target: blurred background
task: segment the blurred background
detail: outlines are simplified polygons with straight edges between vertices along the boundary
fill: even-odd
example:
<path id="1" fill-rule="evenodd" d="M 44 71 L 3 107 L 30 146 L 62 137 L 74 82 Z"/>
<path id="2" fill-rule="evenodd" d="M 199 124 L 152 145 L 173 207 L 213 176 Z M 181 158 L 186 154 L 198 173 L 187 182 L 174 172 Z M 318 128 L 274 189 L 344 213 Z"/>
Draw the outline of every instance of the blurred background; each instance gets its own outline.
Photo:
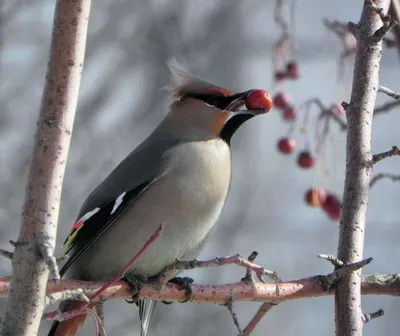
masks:
<path id="1" fill-rule="evenodd" d="M 274 1 L 154 0 L 98 0 L 92 2 L 86 57 L 78 107 L 63 191 L 58 237 L 58 252 L 75 219 L 82 202 L 97 184 L 135 147 L 149 134 L 167 112 L 169 100 L 168 93 L 158 90 L 169 82 L 169 76 L 164 62 L 173 56 L 194 74 L 211 82 L 238 91 L 258 87 L 277 92 L 273 84 L 273 48 L 282 33 L 274 21 Z M 332 268 L 329 263 L 316 258 L 319 253 L 337 254 L 338 222 L 331 221 L 321 210 L 307 207 L 303 199 L 304 191 L 313 185 L 321 185 L 342 197 L 345 156 L 345 134 L 333 124 L 326 146 L 326 163 L 330 172 L 328 179 L 323 180 L 320 165 L 309 171 L 299 169 L 293 156 L 284 156 L 276 151 L 276 141 L 288 133 L 289 126 L 283 123 L 277 110 L 272 110 L 268 115 L 248 121 L 233 138 L 233 178 L 231 191 L 217 229 L 201 255 L 202 259 L 241 253 L 247 256 L 254 250 L 260 253 L 256 262 L 277 272 L 285 280 L 330 272 Z M 20 215 L 47 62 L 55 1 L 3 0 L 1 13 L 0 80 L 0 247 L 9 249 L 8 240 L 17 238 L 20 222 Z M 323 17 L 343 22 L 359 20 L 362 1 L 319 1 L 303 0 L 296 5 L 294 20 L 295 35 L 298 47 L 294 56 L 300 68 L 301 78 L 295 81 L 286 81 L 278 88 L 290 94 L 293 101 L 299 104 L 310 98 L 319 97 L 325 105 L 347 100 L 352 70 L 352 59 L 348 61 L 341 83 L 336 80 L 338 58 L 342 50 L 341 42 L 323 26 Z M 365 257 L 373 257 L 374 261 L 364 269 L 364 273 L 399 273 L 400 259 L 398 209 L 400 194 L 400 185 L 384 179 L 371 189 L 367 219 Z M 332 296 L 283 303 L 269 312 L 256 329 L 253 335 L 334 335 L 334 308 Z M 150 335 L 237 335 L 236 330 L 227 309 L 218 305 L 177 303 L 157 307 Z M 396 335 L 399 328 L 400 301 L 394 297 L 373 296 L 363 298 L 363 311 L 370 312 L 383 308 L 386 315 L 366 325 L 364 335 Z M 135 307 L 124 302 L 108 301 L 105 306 L 105 325 L 110 335 L 137 335 L 139 331 L 138 316 Z M 373 138 L 373 152 L 382 152 L 399 143 L 400 110 L 395 110 L 374 119 Z M 243 276 L 244 270 L 232 265 L 224 268 L 187 272 L 197 283 L 212 284 L 235 282 Z M 396 49 L 384 51 L 381 72 L 381 84 L 398 91 L 400 63 Z M 236 303 L 240 323 L 244 327 L 259 307 L 258 303 Z M 378 164 L 374 172 L 399 172 L 400 162 L 397 157 Z M 0 258 L 0 275 L 10 275 L 10 262 Z M 304 138 L 298 130 L 293 134 L 299 149 L 304 148 Z M 93 325 L 90 321 L 80 335 L 94 335 Z M 46 335 L 49 323 L 43 322 L 40 335 Z M 389 101 L 388 97 L 379 95 L 377 105 Z M 315 119 L 320 111 L 314 109 L 309 118 Z M 4 298 L 0 303 L 3 310 Z"/>

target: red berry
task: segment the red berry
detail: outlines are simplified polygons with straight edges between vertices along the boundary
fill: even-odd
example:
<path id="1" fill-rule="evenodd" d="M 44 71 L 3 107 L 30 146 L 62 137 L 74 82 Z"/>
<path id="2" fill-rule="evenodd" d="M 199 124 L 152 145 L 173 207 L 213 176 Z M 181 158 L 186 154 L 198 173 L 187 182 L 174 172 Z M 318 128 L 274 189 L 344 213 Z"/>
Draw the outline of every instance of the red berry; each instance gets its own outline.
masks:
<path id="1" fill-rule="evenodd" d="M 295 142 L 293 139 L 286 137 L 285 138 L 281 138 L 278 142 L 278 149 L 281 153 L 288 154 L 292 153 L 295 149 L 296 145 L 295 146 Z"/>
<path id="2" fill-rule="evenodd" d="M 295 121 L 297 117 L 297 111 L 294 107 L 289 105 L 283 111 L 283 119 L 287 121 Z"/>
<path id="3" fill-rule="evenodd" d="M 294 61 L 290 61 L 286 66 L 286 77 L 290 78 L 291 79 L 297 79 L 300 77 L 300 73 L 299 68 L 296 62 Z"/>
<path id="4" fill-rule="evenodd" d="M 289 103 L 289 99 L 288 95 L 282 92 L 279 92 L 274 96 L 273 101 L 274 106 L 278 109 L 283 109 L 287 107 Z"/>
<path id="5" fill-rule="evenodd" d="M 342 105 L 338 104 L 332 104 L 329 109 L 332 113 L 338 116 L 345 116 L 346 114 L 345 110 Z"/>
<path id="6" fill-rule="evenodd" d="M 305 194 L 305 200 L 307 204 L 313 207 L 320 207 L 326 200 L 326 194 L 324 190 L 319 188 L 314 187 L 314 188 L 309 189 Z"/>
<path id="7" fill-rule="evenodd" d="M 341 207 L 341 203 L 337 197 L 338 196 L 331 194 L 327 194 L 325 202 L 322 203 L 322 208 L 326 213 L 330 219 L 334 220 L 338 220 L 340 219 Z"/>
<path id="8" fill-rule="evenodd" d="M 272 105 L 272 99 L 268 91 L 261 89 L 254 89 L 246 98 L 246 108 L 250 110 L 264 110 L 267 112 L 271 111 Z"/>
<path id="9" fill-rule="evenodd" d="M 315 161 L 315 159 L 312 155 L 308 150 L 303 150 L 305 151 L 300 152 L 299 156 L 298 154 L 297 162 L 300 167 L 305 168 L 310 168 L 314 165 Z"/>
<path id="10" fill-rule="evenodd" d="M 279 82 L 283 80 L 287 77 L 287 73 L 282 71 L 276 71 L 274 77 L 276 82 Z"/>

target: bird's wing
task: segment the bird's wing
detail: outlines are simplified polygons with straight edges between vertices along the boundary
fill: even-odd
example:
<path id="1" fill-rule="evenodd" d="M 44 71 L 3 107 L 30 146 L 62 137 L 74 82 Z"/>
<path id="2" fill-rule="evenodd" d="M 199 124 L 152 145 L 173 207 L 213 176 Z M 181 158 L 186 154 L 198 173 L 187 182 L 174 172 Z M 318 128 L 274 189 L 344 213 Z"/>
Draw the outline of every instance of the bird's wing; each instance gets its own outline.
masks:
<path id="1" fill-rule="evenodd" d="M 117 166 L 111 174 L 92 192 L 83 205 L 76 221 L 70 233 L 63 244 L 64 251 L 69 257 L 60 272 L 61 276 L 65 273 L 72 263 L 88 249 L 102 233 L 110 227 L 115 220 L 129 207 L 134 203 L 147 188 L 164 175 L 165 171 L 164 153 L 173 146 L 176 145 L 177 141 L 168 137 L 161 137 L 154 134 L 148 138 Z"/>

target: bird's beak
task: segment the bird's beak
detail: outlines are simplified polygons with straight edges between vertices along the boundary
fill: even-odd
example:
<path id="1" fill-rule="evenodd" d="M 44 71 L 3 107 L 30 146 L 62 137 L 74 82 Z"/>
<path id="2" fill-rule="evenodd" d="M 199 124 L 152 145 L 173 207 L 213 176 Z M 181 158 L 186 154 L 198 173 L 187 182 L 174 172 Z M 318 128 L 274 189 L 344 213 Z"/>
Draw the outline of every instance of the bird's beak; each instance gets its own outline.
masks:
<path id="1" fill-rule="evenodd" d="M 233 100 L 226 106 L 225 110 L 242 114 L 247 114 L 253 116 L 259 115 L 262 114 L 269 112 L 268 111 L 264 109 L 249 109 L 246 107 L 246 103 L 248 98 L 255 89 L 253 89 L 245 92 L 236 94 L 234 100 Z"/>

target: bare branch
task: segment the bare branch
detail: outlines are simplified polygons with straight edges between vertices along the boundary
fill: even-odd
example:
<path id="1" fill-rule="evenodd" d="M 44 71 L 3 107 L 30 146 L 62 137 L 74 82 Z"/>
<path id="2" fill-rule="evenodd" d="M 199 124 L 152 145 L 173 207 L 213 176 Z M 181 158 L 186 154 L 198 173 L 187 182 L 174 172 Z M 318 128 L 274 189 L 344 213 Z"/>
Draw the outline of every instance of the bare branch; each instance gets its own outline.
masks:
<path id="1" fill-rule="evenodd" d="M 5 258 L 11 260 L 12 260 L 13 256 L 13 252 L 8 251 L 3 249 L 0 249 L 0 255 Z"/>
<path id="2" fill-rule="evenodd" d="M 240 336 L 247 336 L 251 334 L 251 332 L 253 332 L 255 328 L 262 319 L 271 309 L 277 305 L 277 303 L 264 302 L 260 307 L 256 313 L 248 324 L 243 331 L 242 335 Z"/>
<path id="3" fill-rule="evenodd" d="M 373 319 L 380 317 L 384 315 L 384 311 L 383 309 L 379 309 L 379 310 L 373 313 L 367 313 L 362 316 L 362 320 L 364 323 L 368 323 L 369 322 Z"/>
<path id="4" fill-rule="evenodd" d="M 363 255 L 366 209 L 367 211 L 369 185 L 371 170 L 371 165 L 365 165 L 372 160 L 371 149 L 371 132 L 372 118 L 379 81 L 379 72 L 382 49 L 382 41 L 377 39 L 376 33 L 386 22 L 382 23 L 381 16 L 386 16 L 390 0 L 376 0 L 372 5 L 370 0 L 365 2 L 362 14 L 356 32 L 357 43 L 351 99 L 349 105 L 346 109 L 347 121 L 346 160 L 345 184 L 344 189 L 337 257 L 346 264 L 355 263 L 361 260 Z M 359 270 L 346 275 L 337 283 L 335 295 L 336 335 L 345 336 L 357 336 L 362 334 L 361 288 L 361 271 Z M 377 16 L 375 7 L 382 8 Z"/>
<path id="5" fill-rule="evenodd" d="M 326 291 L 320 282 L 321 275 L 306 278 L 287 281 L 280 283 L 280 294 L 276 293 L 276 284 L 257 282 L 254 284 L 247 284 L 241 281 L 234 283 L 215 285 L 210 285 L 192 284 L 193 296 L 189 301 L 196 303 L 207 303 L 211 302 L 221 304 L 225 304 L 232 296 L 236 302 L 245 301 L 265 302 L 274 303 L 304 298 L 318 297 L 330 295 L 334 293 L 335 288 Z M 400 296 L 400 274 L 394 274 L 390 275 L 372 275 L 362 276 L 362 295 L 379 295 Z M 141 289 L 140 298 L 143 299 L 178 302 L 185 300 L 187 295 L 186 290 L 179 285 L 168 283 L 161 292 L 157 283 L 145 283 Z M 50 281 L 47 287 L 47 295 L 57 293 L 61 291 L 82 289 L 86 296 L 90 297 L 104 286 L 105 282 L 74 281 L 76 280 L 62 280 L 58 282 Z M 132 290 L 130 285 L 125 281 L 119 281 L 104 292 L 101 295 L 97 300 L 100 302 L 108 300 L 123 299 L 131 299 L 132 295 Z M 6 297 L 8 292 L 10 278 L 0 278 L 0 297 Z"/>
<path id="6" fill-rule="evenodd" d="M 49 270 L 55 279 L 59 279 L 57 265 L 53 256 L 56 234 L 62 185 L 79 91 L 82 68 L 84 60 L 88 19 L 90 8 L 90 0 L 63 1 L 57 0 L 55 10 L 50 55 L 37 128 L 33 153 L 25 199 L 23 220 L 12 260 L 13 274 L 1 329 L 1 335 L 36 335 L 45 304 L 45 296 Z"/>
<path id="7" fill-rule="evenodd" d="M 397 146 L 393 146 L 391 150 L 373 155 L 371 162 L 373 164 L 375 164 L 380 161 L 389 157 L 396 156 L 400 155 L 400 148 Z"/>
<path id="8" fill-rule="evenodd" d="M 381 92 L 397 100 L 400 99 L 400 94 L 394 91 L 389 89 L 389 88 L 383 86 L 379 86 L 378 91 L 379 92 Z"/>
<path id="9" fill-rule="evenodd" d="M 374 116 L 375 116 L 382 113 L 386 113 L 390 111 L 392 109 L 396 107 L 400 106 L 400 100 L 395 101 L 389 102 L 375 108 L 374 111 Z"/>
<path id="10" fill-rule="evenodd" d="M 321 277 L 321 282 L 323 286 L 326 290 L 328 290 L 340 280 L 346 276 L 370 263 L 373 259 L 369 258 L 355 263 L 350 264 L 346 264 L 340 267 L 340 268 L 329 274 L 327 276 Z"/>
<path id="11" fill-rule="evenodd" d="M 234 308 L 234 301 L 232 297 L 227 301 L 226 306 L 239 333 L 239 335 L 242 335 L 242 331 L 237 315 L 236 311 Z"/>
<path id="12" fill-rule="evenodd" d="M 160 277 L 160 282 L 165 283 L 171 278 L 171 274 L 173 274 L 177 271 L 181 272 L 187 270 L 198 268 L 202 268 L 219 267 L 223 265 L 230 265 L 235 264 L 239 266 L 244 267 L 255 272 L 258 278 L 261 282 L 265 282 L 264 276 L 267 276 L 277 283 L 281 281 L 281 280 L 277 275 L 275 271 L 270 271 L 247 260 L 246 261 L 240 253 L 236 255 L 227 257 L 218 257 L 214 259 L 203 261 L 198 260 L 186 261 L 177 261 L 172 265 L 168 267 Z"/>
<path id="13" fill-rule="evenodd" d="M 369 187 L 372 188 L 375 183 L 382 179 L 386 178 L 391 180 L 394 182 L 400 182 L 400 175 L 398 175 L 387 173 L 378 173 L 372 178 L 370 182 Z"/>

